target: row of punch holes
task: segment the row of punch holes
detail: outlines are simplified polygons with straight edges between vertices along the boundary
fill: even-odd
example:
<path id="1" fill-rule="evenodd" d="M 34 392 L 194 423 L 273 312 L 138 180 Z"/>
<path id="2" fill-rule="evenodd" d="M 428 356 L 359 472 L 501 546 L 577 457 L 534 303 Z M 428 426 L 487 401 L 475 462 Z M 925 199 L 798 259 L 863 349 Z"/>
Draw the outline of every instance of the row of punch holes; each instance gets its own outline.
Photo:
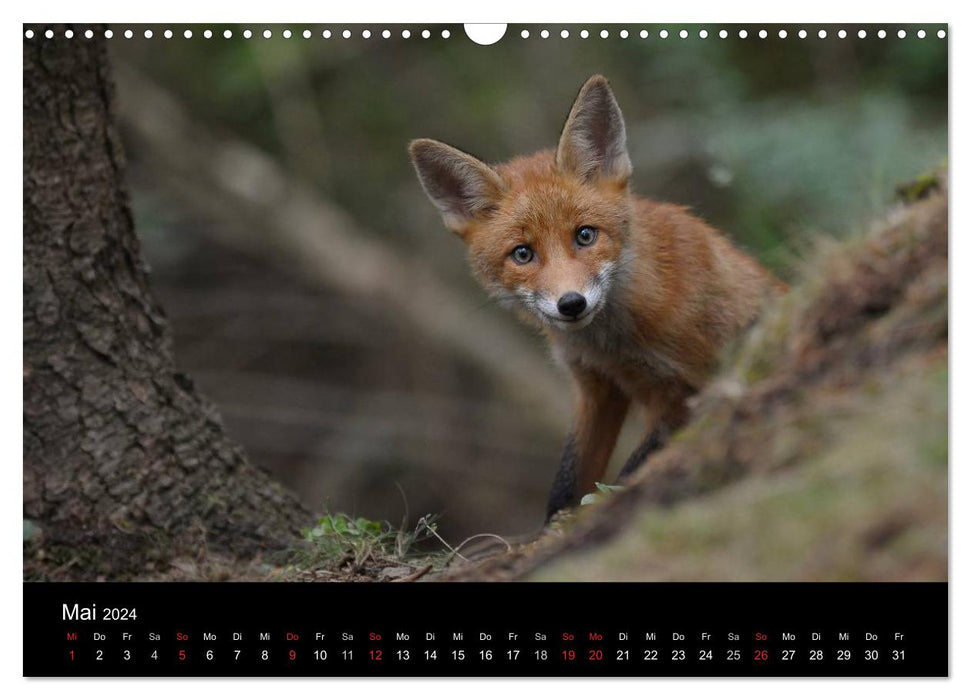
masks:
<path id="1" fill-rule="evenodd" d="M 694 34 L 683 28 L 674 35 L 665 28 L 656 33 L 657 38 L 666 39 L 675 35 L 683 40 L 694 36 L 704 40 L 710 36 L 725 39 L 734 34 L 742 40 L 754 35 L 761 39 L 767 39 L 771 35 L 780 39 L 790 38 L 789 30 L 783 29 L 770 31 L 766 29 L 754 30 L 751 35 L 747 29 L 740 29 L 736 32 L 722 29 L 714 33 L 702 28 Z M 245 29 L 238 33 L 245 39 L 262 36 L 265 40 L 278 36 L 287 39 L 299 36 L 305 39 L 312 39 L 315 33 L 309 29 L 294 31 L 286 29 L 275 32 L 270 29 L 255 32 L 249 29 Z M 341 37 L 349 40 L 356 35 L 351 29 L 337 30 L 324 29 L 319 34 L 323 38 Z M 646 40 L 653 35 L 645 29 L 631 31 L 621 28 L 615 35 L 624 40 L 634 35 Z M 558 33 L 543 28 L 535 33 L 542 40 L 558 35 L 562 39 L 567 39 L 574 35 L 567 29 L 562 29 Z M 825 28 L 812 32 L 800 28 L 792 34 L 803 40 L 814 34 L 821 40 L 831 35 Z M 387 28 L 375 34 L 369 29 L 362 29 L 357 35 L 365 40 L 378 35 L 389 40 L 396 33 Z M 856 36 L 862 40 L 871 34 L 882 40 L 892 33 L 882 28 L 869 32 L 865 29 L 856 30 Z M 210 39 L 218 35 L 212 29 L 204 29 L 197 34 L 203 38 Z M 159 32 L 159 36 L 169 40 L 177 35 L 172 29 L 166 29 Z M 582 29 L 575 33 L 580 39 L 586 39 L 594 35 L 588 29 Z M 432 30 L 425 29 L 415 33 L 424 39 L 432 38 Z M 157 36 L 153 30 L 147 29 L 139 33 L 147 40 Z M 137 33 L 131 29 L 126 29 L 119 35 L 131 40 Z M 180 32 L 183 38 L 190 39 L 197 35 L 190 28 Z M 225 39 L 230 39 L 237 35 L 230 29 L 224 29 L 220 34 Z M 843 39 L 850 35 L 844 28 L 833 32 L 837 38 Z M 47 29 L 40 35 L 47 39 L 54 39 L 55 30 Z M 90 39 L 94 37 L 95 31 L 89 28 L 78 35 Z M 400 38 L 410 39 L 413 35 L 410 29 L 404 29 L 400 31 Z M 613 35 L 610 30 L 604 29 L 599 32 L 600 39 L 608 39 Z M 927 30 L 919 29 L 914 34 L 919 40 L 928 37 Z M 439 31 L 440 38 L 447 39 L 452 36 L 449 28 Z M 533 35 L 527 28 L 520 31 L 521 39 L 528 39 Z M 28 28 L 23 35 L 30 40 L 39 34 Z M 900 39 L 908 38 L 908 30 L 900 29 L 895 34 Z M 104 38 L 111 39 L 116 35 L 110 28 L 103 31 Z M 73 38 L 76 32 L 67 28 L 63 33 L 64 38 Z M 937 38 L 944 39 L 948 34 L 943 28 L 936 32 Z"/>

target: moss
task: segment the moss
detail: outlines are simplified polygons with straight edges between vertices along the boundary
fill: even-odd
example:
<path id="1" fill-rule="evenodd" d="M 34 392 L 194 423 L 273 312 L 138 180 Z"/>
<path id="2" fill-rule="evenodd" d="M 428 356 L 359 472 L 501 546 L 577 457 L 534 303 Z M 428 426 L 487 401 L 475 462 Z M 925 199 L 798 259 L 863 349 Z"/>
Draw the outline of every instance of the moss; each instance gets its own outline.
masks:
<path id="1" fill-rule="evenodd" d="M 896 189 L 896 195 L 899 200 L 906 203 L 911 203 L 925 198 L 940 188 L 940 178 L 938 172 L 931 172 L 920 175 L 913 181 L 899 185 Z"/>

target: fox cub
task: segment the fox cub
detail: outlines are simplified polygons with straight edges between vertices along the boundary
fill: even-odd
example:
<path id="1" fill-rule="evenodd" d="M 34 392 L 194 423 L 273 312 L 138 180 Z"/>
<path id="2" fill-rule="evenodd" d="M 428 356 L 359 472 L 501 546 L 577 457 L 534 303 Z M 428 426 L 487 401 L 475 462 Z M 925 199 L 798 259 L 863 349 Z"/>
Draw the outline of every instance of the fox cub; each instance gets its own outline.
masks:
<path id="1" fill-rule="evenodd" d="M 782 287 L 779 282 L 715 230 L 680 206 L 652 201 L 630 193 L 631 166 L 622 114 L 606 79 L 597 74 L 584 83 L 563 127 L 557 148 L 491 166 L 444 143 L 428 139 L 413 140 L 408 149 L 421 184 L 449 228 L 465 242 L 474 275 L 492 295 L 546 335 L 558 362 L 568 367 L 578 388 L 574 421 L 549 498 L 547 520 L 560 509 L 574 504 L 603 477 L 631 401 L 646 408 L 646 437 L 622 469 L 621 476 L 631 473 L 689 418 L 686 400 L 704 385 L 724 344 L 754 319 L 766 297 Z"/>

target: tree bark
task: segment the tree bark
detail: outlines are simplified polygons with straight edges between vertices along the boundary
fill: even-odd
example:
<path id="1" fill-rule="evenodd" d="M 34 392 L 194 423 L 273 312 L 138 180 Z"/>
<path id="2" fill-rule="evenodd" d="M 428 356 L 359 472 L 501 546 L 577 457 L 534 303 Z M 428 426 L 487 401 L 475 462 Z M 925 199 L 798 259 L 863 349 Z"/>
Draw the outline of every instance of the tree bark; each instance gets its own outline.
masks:
<path id="1" fill-rule="evenodd" d="M 202 550 L 249 558 L 262 550 L 286 548 L 308 516 L 295 498 L 259 469 L 249 463 L 239 447 L 225 435 L 217 413 L 174 364 L 171 337 L 163 312 L 150 292 L 123 180 L 124 158 L 112 114 L 112 86 L 103 38 L 63 38 L 64 28 L 56 28 L 53 40 L 39 32 L 24 41 L 24 518 L 36 526 L 25 548 L 25 576 L 78 579 L 143 577 L 148 570 L 161 571 L 176 557 L 195 556 Z"/>

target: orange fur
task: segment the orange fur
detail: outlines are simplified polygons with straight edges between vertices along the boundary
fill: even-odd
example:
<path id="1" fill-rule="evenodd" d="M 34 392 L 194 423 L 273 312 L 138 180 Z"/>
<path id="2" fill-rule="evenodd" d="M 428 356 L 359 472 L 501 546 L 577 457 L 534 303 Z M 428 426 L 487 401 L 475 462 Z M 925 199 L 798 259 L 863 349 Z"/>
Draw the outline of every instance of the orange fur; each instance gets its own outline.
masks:
<path id="1" fill-rule="evenodd" d="M 570 368 L 579 390 L 573 433 L 551 497 L 550 511 L 572 503 L 602 478 L 631 401 L 648 409 L 648 435 L 666 435 L 688 420 L 686 401 L 708 378 L 724 345 L 754 319 L 766 298 L 783 287 L 775 278 L 713 228 L 681 207 L 632 195 L 629 189 L 630 165 L 622 116 L 605 79 L 595 75 L 583 86 L 564 128 L 558 148 L 491 166 L 448 146 L 427 140 L 413 141 L 410 151 L 422 184 L 448 225 L 466 244 L 473 273 L 488 290 L 545 333 L 558 360 Z M 581 295 L 590 307 L 575 318 L 562 315 L 556 302 L 570 292 Z M 592 244 L 581 244 L 580 229 L 588 226 L 597 232 Z M 529 261 L 516 260 L 519 247 L 529 248 Z"/>

